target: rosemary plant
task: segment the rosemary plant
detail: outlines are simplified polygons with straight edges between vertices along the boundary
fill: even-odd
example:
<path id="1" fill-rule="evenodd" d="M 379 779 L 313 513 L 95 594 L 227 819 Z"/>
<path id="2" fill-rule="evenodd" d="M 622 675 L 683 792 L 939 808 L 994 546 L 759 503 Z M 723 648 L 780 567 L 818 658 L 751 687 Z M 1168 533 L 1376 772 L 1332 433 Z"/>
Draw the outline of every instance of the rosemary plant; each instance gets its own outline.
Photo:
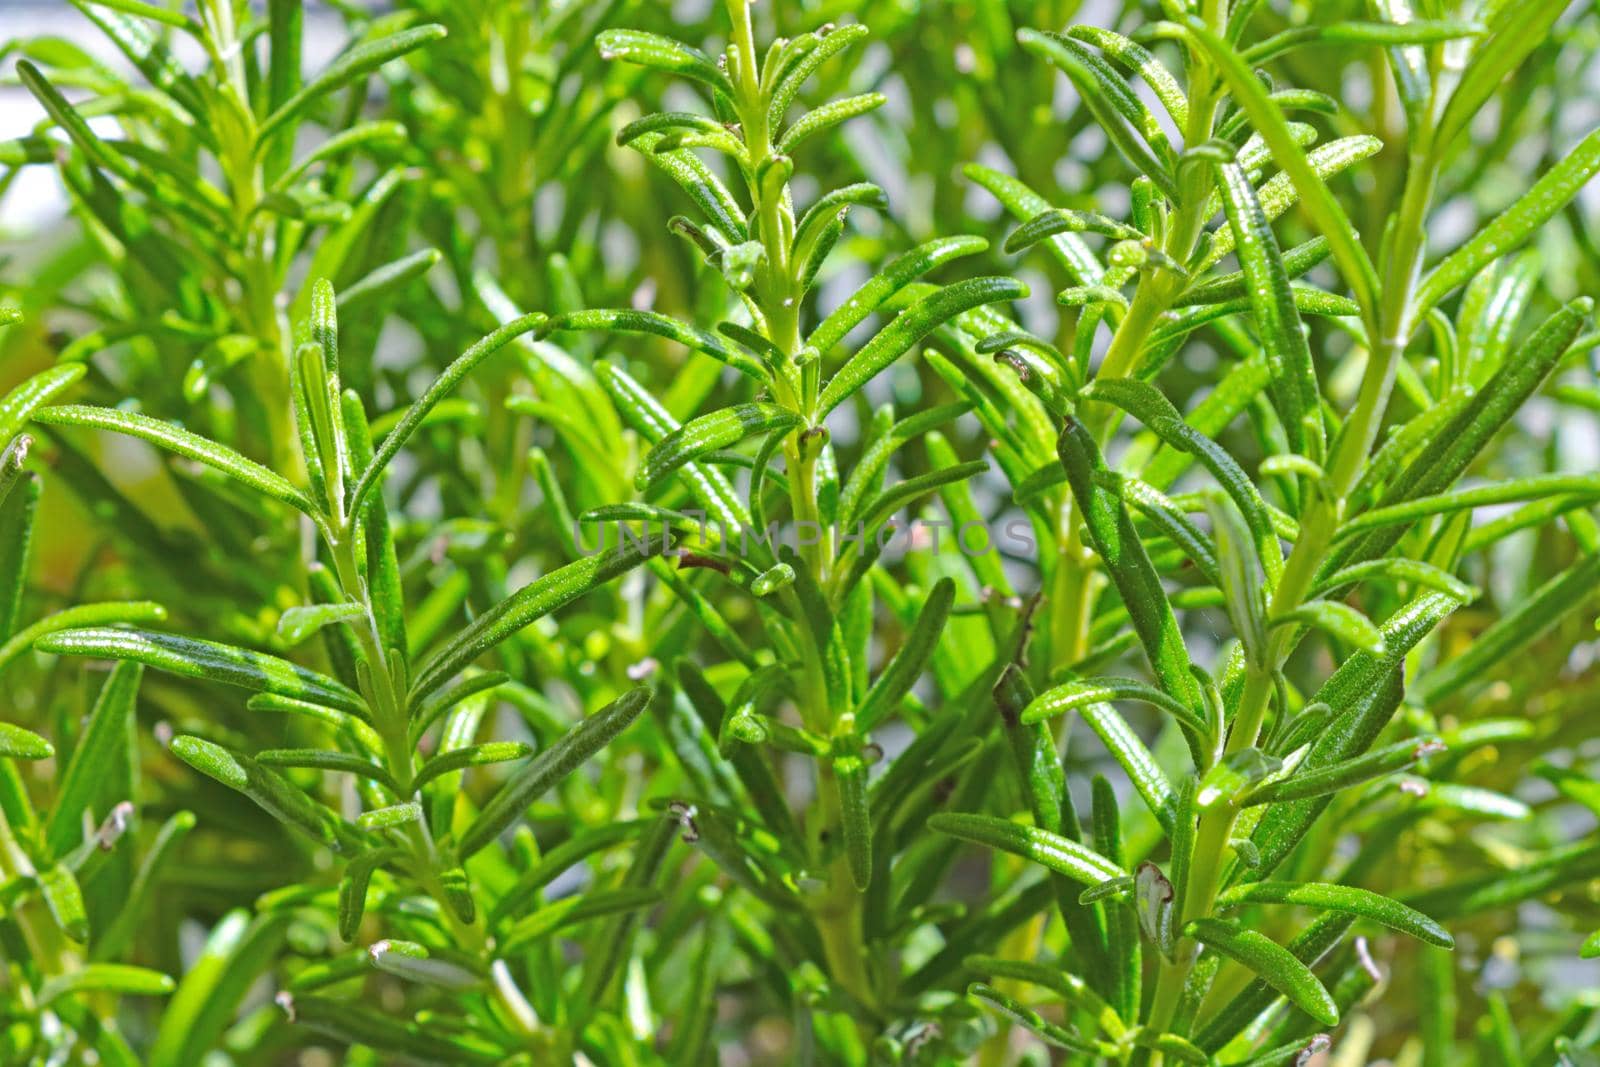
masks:
<path id="1" fill-rule="evenodd" d="M 1588 1065 L 1600 1062 L 1593 632 L 1600 565 L 1592 311 L 1600 254 L 1586 191 L 1600 164 L 1591 111 L 1600 14 L 1562 0 L 891 3 L 398 2 L 392 5 L 72 0 L 74 37 L 0 39 L 10 90 L 37 105 L 32 130 L 0 145 L 4 207 L 51 174 L 70 208 L 0 263 L 0 1063 L 703 1064 Z M 308 45 L 344 33 L 330 60 L 308 63 Z"/>

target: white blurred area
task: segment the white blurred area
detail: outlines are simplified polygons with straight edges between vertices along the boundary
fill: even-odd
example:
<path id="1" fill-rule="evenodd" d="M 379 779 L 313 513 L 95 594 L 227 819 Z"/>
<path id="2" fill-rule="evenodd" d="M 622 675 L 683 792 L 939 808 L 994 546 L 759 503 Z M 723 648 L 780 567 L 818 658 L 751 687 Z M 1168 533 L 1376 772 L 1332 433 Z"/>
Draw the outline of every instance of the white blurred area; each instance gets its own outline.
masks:
<path id="1" fill-rule="evenodd" d="M 56 37 L 70 41 L 114 69 L 129 71 L 132 64 L 67 0 L 0 0 L 0 42 L 23 38 Z M 0 236 L 23 237 L 62 215 L 67 204 L 58 179 L 51 167 L 35 166 L 26 168 L 0 202 Z M 25 136 L 45 117 L 32 95 L 15 82 L 14 55 L 0 62 L 0 141 Z M 314 68 L 326 63 L 347 40 L 341 18 L 336 13 L 318 5 L 308 4 L 304 35 L 305 60 Z M 175 52 L 181 62 L 192 69 L 199 66 L 204 54 L 196 43 L 177 33 L 173 38 Z M 92 119 L 90 125 L 102 134 L 115 136 L 116 119 L 107 117 Z M 68 91 L 68 98 L 77 99 L 81 94 Z"/>

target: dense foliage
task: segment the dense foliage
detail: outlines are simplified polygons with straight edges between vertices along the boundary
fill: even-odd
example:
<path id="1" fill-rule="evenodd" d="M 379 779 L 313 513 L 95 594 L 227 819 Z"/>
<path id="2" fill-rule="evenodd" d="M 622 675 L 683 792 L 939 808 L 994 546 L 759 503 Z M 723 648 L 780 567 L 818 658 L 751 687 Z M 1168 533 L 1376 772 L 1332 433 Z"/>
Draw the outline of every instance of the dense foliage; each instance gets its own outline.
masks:
<path id="1" fill-rule="evenodd" d="M 1600 166 L 1593 111 L 1600 9 L 1563 0 L 1168 0 L 1091 5 L 1059 0 L 345 2 L 73 0 L 71 36 L 0 39 L 5 75 L 38 106 L 32 133 L 0 144 L 0 197 L 60 187 L 69 216 L 11 236 L 0 281 L 0 1063 L 169 1065 L 306 1063 L 725 1064 L 1524 1064 L 1600 1064 L 1600 747 L 1594 725 L 1600 402 L 1590 295 L 1600 289 L 1600 225 L 1583 191 Z"/>

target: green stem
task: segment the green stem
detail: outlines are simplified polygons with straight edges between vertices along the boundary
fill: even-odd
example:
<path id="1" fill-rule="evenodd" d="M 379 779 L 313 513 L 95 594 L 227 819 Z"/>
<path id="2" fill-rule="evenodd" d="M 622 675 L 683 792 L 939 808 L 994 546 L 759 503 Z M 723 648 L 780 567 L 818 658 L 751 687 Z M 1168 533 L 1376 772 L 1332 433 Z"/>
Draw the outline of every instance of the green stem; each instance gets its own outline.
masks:
<path id="1" fill-rule="evenodd" d="M 1384 260 L 1378 307 L 1362 309 L 1369 334 L 1369 359 L 1356 400 L 1335 445 L 1326 482 L 1308 503 L 1299 534 L 1271 598 L 1268 616 L 1281 616 L 1303 603 L 1342 519 L 1346 497 L 1358 478 L 1382 423 L 1398 365 L 1412 331 L 1412 300 L 1426 244 L 1426 219 L 1435 185 L 1437 166 L 1425 136 L 1413 148 L 1389 254 Z M 1239 809 L 1224 803 L 1200 816 L 1179 925 L 1210 914 L 1225 873 L 1222 863 Z M 1230 755 L 1255 745 L 1273 692 L 1272 678 L 1292 652 L 1300 631 L 1293 626 L 1275 630 L 1263 665 L 1248 667 L 1244 689 L 1225 749 Z M 1194 960 L 1196 947 L 1180 936 L 1175 962 L 1162 964 L 1148 1025 L 1153 1033 L 1164 1033 L 1171 1023 Z M 1159 1052 L 1149 1062 L 1160 1064 Z"/>
<path id="2" fill-rule="evenodd" d="M 754 179 L 754 171 L 774 154 L 766 97 L 761 86 L 749 0 L 726 0 L 732 29 L 728 68 L 751 170 L 747 183 L 766 260 L 758 273 L 753 296 L 767 337 L 789 361 L 779 374 L 791 374 L 802 346 L 799 321 L 801 285 L 790 248 L 795 222 L 786 184 L 772 196 Z M 841 821 L 839 794 L 830 763 L 819 759 L 816 769 L 817 802 L 807 821 L 813 850 L 819 862 L 829 853 L 825 889 L 811 902 L 810 910 L 823 944 L 827 965 L 834 982 L 869 1009 L 876 1001 L 866 964 L 860 897 L 854 886 L 845 856 L 837 847 Z M 825 588 L 833 555 L 832 532 L 823 523 L 816 495 L 816 462 L 825 439 L 810 424 L 813 414 L 803 374 L 774 384 L 774 398 L 794 404 L 804 423 L 784 442 L 792 518 L 798 531 L 816 530 L 816 541 L 799 545 L 801 561 L 819 588 Z M 807 726 L 830 737 L 837 728 L 840 710 L 827 705 L 822 651 L 807 627 L 799 626 L 807 684 L 799 709 Z"/>
<path id="3" fill-rule="evenodd" d="M 329 545 L 337 579 L 346 596 L 363 605 L 363 617 L 353 629 L 368 665 L 362 691 L 372 715 L 373 725 L 383 742 L 385 767 L 400 787 L 399 799 L 416 799 L 412 787 L 415 777 L 414 750 L 409 738 L 409 723 L 403 696 L 397 691 L 388 657 L 380 639 L 374 609 L 359 571 L 348 524 L 341 524 L 341 537 Z M 493 965 L 490 937 L 481 912 L 469 924 L 457 916 L 439 874 L 442 865 L 437 847 L 424 821 L 408 822 L 405 832 L 413 872 L 436 903 L 459 948 L 477 957 L 486 968 Z M 522 1028 L 524 1037 L 535 1036 L 526 1027 L 526 1002 L 507 975 L 498 975 L 489 987 L 507 1019 Z"/>
<path id="4" fill-rule="evenodd" d="M 15 922 L 43 979 L 47 979 L 77 968 L 76 954 L 68 947 L 60 930 L 51 919 L 39 917 L 40 901 L 33 899 L 9 909 L 9 915 Z M 4 809 L 0 807 L 0 884 L 9 884 L 17 879 L 31 877 L 36 873 L 33 864 L 17 839 Z"/>
<path id="5" fill-rule="evenodd" d="M 1094 556 L 1083 551 L 1074 499 L 1064 492 L 1059 508 L 1057 538 L 1061 542 L 1051 588 L 1054 599 L 1051 652 L 1060 665 L 1062 650 L 1067 650 L 1073 663 L 1087 652 L 1087 635 L 1092 619 Z M 1141 277 L 1127 311 L 1116 328 L 1095 378 L 1126 378 L 1138 372 L 1150 334 L 1184 286 L 1184 279 L 1158 272 Z M 1205 226 L 1204 207 L 1211 193 L 1204 167 L 1190 167 L 1186 173 L 1179 206 L 1162 238 L 1164 252 L 1180 264 L 1190 260 Z M 1196 64 L 1185 144 L 1198 144 L 1211 137 L 1218 102 L 1216 78 L 1206 64 Z M 1167 972 L 1175 966 L 1164 961 L 1151 1017 L 1170 1019 L 1182 990 L 1183 977 L 1169 978 Z M 1120 421 L 1121 411 L 1107 404 L 1094 404 L 1082 416 L 1102 447 L 1107 443 Z M 1220 21 L 1220 5 L 1208 3 L 1208 20 Z M 1148 1048 L 1135 1053 L 1135 1063 L 1150 1056 Z M 1222 831 L 1222 842 L 1225 846 L 1232 819 Z"/>

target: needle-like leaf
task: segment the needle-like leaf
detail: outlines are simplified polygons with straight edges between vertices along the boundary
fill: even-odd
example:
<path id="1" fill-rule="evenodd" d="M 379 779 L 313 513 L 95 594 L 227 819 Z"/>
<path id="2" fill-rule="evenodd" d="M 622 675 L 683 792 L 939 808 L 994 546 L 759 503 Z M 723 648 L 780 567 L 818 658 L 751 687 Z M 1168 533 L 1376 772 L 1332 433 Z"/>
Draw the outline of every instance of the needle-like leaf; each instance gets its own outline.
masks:
<path id="1" fill-rule="evenodd" d="M 1340 1011 L 1329 992 L 1307 967 L 1288 951 L 1258 932 L 1218 919 L 1204 918 L 1191 921 L 1185 927 L 1185 934 L 1248 967 L 1319 1023 L 1330 1026 L 1338 1024 Z"/>
<path id="2" fill-rule="evenodd" d="M 642 713 L 652 696 L 649 688 L 641 687 L 630 691 L 579 723 L 517 773 L 492 797 L 458 841 L 457 852 L 464 859 L 481 849 L 519 818 L 530 803 L 592 756 L 626 728 Z"/>

